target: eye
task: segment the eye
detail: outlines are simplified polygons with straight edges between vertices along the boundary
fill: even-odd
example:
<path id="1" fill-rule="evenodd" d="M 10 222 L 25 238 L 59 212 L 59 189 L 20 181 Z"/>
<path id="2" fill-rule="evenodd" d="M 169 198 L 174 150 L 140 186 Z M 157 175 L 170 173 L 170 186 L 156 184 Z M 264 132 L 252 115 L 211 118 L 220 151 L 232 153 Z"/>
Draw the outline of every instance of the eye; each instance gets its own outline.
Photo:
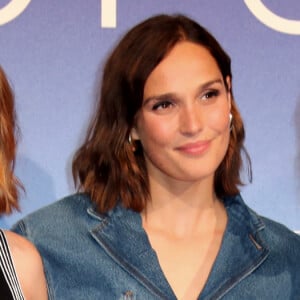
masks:
<path id="1" fill-rule="evenodd" d="M 214 98 L 218 97 L 220 93 L 219 90 L 210 90 L 208 91 L 203 95 L 201 99 L 206 100 L 206 101 L 211 99 Z"/>
<path id="2" fill-rule="evenodd" d="M 153 105 L 152 110 L 163 110 L 171 107 L 172 105 L 173 107 L 173 103 L 170 101 L 163 101 L 159 102 Z"/>

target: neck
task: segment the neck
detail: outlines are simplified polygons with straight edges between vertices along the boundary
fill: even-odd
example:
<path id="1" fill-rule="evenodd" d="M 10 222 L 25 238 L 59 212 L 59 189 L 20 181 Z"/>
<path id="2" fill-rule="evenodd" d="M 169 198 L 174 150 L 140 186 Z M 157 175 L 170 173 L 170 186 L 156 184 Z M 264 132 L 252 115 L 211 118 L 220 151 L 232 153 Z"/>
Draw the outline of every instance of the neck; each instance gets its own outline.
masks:
<path id="1" fill-rule="evenodd" d="M 144 227 L 151 228 L 155 230 L 163 230 L 180 237 L 196 234 L 200 231 L 206 231 L 210 228 L 216 228 L 218 221 L 226 216 L 225 208 L 215 195 L 213 188 L 213 178 L 204 179 L 200 182 L 180 182 L 176 181 L 165 183 L 157 182 L 150 178 L 150 186 L 151 200 L 142 214 Z"/>

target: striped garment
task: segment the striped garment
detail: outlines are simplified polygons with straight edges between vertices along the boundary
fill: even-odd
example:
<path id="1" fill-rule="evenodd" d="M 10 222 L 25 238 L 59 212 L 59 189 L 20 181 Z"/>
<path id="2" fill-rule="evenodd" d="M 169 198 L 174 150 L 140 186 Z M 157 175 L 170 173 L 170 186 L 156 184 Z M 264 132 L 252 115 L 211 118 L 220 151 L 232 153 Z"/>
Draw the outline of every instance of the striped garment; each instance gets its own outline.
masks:
<path id="1" fill-rule="evenodd" d="M 0 230 L 0 300 L 23 300 L 25 299 L 21 290 L 21 289 L 12 260 L 11 256 L 5 236 L 2 230 Z"/>

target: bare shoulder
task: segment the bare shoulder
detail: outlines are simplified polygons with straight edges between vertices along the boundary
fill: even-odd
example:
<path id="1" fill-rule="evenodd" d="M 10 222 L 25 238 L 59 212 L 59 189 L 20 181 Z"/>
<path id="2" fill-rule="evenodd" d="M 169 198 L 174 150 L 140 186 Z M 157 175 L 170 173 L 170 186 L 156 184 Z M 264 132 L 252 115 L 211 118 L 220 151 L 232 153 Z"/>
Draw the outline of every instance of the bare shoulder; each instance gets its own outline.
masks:
<path id="1" fill-rule="evenodd" d="M 35 260 L 37 259 L 41 261 L 39 254 L 34 245 L 29 241 L 23 237 L 13 232 L 4 230 L 4 233 L 9 245 L 9 247 L 11 251 L 14 256 L 14 258 L 16 258 L 21 255 L 24 259 L 24 255 L 28 255 L 28 259 L 32 259 Z"/>
<path id="2" fill-rule="evenodd" d="M 33 244 L 23 237 L 13 232 L 9 231 L 4 231 L 11 253 L 14 264 L 21 287 L 25 296 L 27 300 L 43 299 L 47 299 L 47 291 L 42 260 L 39 253 Z"/>

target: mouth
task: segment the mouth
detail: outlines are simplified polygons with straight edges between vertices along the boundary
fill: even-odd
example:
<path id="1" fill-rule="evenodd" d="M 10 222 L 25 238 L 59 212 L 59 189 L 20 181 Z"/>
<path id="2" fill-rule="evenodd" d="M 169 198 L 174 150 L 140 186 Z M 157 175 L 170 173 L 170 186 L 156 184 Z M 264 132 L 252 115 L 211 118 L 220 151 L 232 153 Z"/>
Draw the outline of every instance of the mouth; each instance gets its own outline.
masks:
<path id="1" fill-rule="evenodd" d="M 180 146 L 176 148 L 176 150 L 186 154 L 195 155 L 199 155 L 203 154 L 207 151 L 211 144 L 211 140 L 207 140 L 203 141 L 200 141 L 192 143 L 188 143 Z"/>

